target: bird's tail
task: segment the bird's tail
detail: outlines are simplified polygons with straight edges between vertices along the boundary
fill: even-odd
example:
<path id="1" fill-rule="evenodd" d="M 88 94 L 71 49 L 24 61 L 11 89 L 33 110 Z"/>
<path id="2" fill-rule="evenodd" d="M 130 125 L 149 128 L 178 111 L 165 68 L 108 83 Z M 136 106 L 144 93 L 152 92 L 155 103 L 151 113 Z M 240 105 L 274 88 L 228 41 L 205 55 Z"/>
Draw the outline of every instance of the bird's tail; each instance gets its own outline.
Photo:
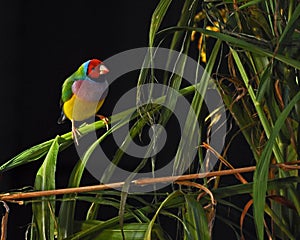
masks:
<path id="1" fill-rule="evenodd" d="M 57 123 L 60 124 L 64 123 L 66 119 L 66 117 L 63 111 L 61 111 L 61 115 L 58 120 Z"/>

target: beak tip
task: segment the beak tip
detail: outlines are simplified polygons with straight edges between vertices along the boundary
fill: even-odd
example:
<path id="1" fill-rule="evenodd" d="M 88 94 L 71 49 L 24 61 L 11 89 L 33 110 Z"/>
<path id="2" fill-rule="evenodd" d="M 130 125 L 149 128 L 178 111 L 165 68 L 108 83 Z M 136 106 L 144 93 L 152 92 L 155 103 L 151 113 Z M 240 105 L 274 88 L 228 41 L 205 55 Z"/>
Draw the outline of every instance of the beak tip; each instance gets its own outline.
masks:
<path id="1" fill-rule="evenodd" d="M 106 74 L 110 71 L 109 70 L 106 66 L 102 65 L 100 65 L 100 74 Z"/>

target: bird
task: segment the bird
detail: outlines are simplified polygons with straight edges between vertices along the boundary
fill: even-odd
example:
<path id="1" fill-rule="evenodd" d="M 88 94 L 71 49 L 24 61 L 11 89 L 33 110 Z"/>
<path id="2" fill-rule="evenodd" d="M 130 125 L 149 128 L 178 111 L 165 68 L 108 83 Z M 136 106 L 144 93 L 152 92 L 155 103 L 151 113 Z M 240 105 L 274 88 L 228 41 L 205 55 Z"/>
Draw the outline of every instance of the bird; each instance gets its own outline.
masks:
<path id="1" fill-rule="evenodd" d="M 103 62 L 97 59 L 92 59 L 85 62 L 70 76 L 65 80 L 62 86 L 61 92 L 61 96 L 60 105 L 62 110 L 60 118 L 58 120 L 58 124 L 63 123 L 67 119 L 71 120 L 72 126 L 72 138 L 78 146 L 78 138 L 81 134 L 75 126 L 75 121 L 83 121 L 93 116 L 99 116 L 104 122 L 108 130 L 108 119 L 101 115 L 96 115 L 99 110 L 103 104 L 106 97 L 108 93 L 108 84 L 104 76 L 106 74 L 109 72 L 109 69 L 105 66 Z"/>

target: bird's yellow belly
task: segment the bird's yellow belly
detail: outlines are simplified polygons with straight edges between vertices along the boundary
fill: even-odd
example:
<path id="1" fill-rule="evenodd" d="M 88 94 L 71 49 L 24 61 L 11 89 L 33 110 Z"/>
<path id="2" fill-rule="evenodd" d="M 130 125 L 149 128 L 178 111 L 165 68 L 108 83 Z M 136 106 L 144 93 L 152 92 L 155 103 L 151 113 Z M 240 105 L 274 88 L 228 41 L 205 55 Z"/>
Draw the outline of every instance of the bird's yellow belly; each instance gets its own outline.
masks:
<path id="1" fill-rule="evenodd" d="M 74 94 L 71 99 L 70 99 L 64 103 L 63 108 L 64 113 L 68 119 L 78 121 L 82 121 L 96 114 L 102 105 L 104 101 L 104 99 L 98 102 L 95 102 L 87 101 L 77 98 Z"/>

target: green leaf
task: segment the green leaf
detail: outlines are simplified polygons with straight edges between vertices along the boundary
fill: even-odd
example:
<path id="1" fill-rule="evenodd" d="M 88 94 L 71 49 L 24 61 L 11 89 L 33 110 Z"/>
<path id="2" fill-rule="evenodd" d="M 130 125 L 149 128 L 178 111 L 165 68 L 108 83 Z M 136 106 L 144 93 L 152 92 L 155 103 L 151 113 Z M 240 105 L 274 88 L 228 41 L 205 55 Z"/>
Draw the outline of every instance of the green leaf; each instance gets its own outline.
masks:
<path id="1" fill-rule="evenodd" d="M 275 124 L 268 141 L 263 151 L 257 164 L 257 168 L 254 174 L 253 196 L 254 204 L 253 203 L 254 208 L 254 212 L 255 222 L 257 229 L 259 239 L 263 239 L 264 233 L 264 227 L 263 223 L 264 217 L 265 199 L 266 195 L 268 174 L 269 171 L 270 159 L 275 142 L 280 130 L 291 111 L 294 107 L 296 103 L 300 100 L 300 91 L 289 103 L 279 116 Z M 298 203 L 294 201 L 294 204 Z"/>
<path id="2" fill-rule="evenodd" d="M 11 169 L 30 162 L 37 160 L 46 155 L 49 149 L 53 142 L 53 140 L 49 140 L 49 141 L 39 144 L 26 150 L 22 152 L 5 163 L 1 166 L 0 167 L 0 173 Z"/>
<path id="3" fill-rule="evenodd" d="M 147 230 L 145 234 L 145 240 L 151 240 L 151 236 L 152 230 L 155 224 L 155 221 L 158 215 L 163 208 L 164 207 L 170 203 L 174 199 L 178 198 L 178 197 L 183 195 L 183 193 L 179 191 L 174 191 L 163 201 L 157 209 L 155 213 L 148 226 Z"/>
<path id="4" fill-rule="evenodd" d="M 75 213 L 76 201 L 68 201 L 73 198 L 77 195 L 75 194 L 67 194 L 63 196 L 63 200 L 60 209 L 58 219 L 59 225 L 58 234 L 60 239 L 65 238 L 73 234 L 74 220 Z M 73 170 L 69 179 L 68 187 L 79 187 L 84 170 L 88 160 L 95 149 L 114 129 L 111 128 L 107 131 L 88 148 L 81 160 L 78 161 Z"/>
<path id="5" fill-rule="evenodd" d="M 154 42 L 155 36 L 158 30 L 165 15 L 167 11 L 172 0 L 161 0 L 157 6 L 153 14 L 151 19 L 151 23 L 149 33 L 149 46 L 152 47 L 154 46 Z"/>
<path id="6" fill-rule="evenodd" d="M 186 0 L 183 7 L 181 12 L 179 22 L 178 20 L 177 26 L 180 27 L 184 26 L 192 27 L 194 23 L 194 20 L 198 4 L 198 0 Z M 171 43 L 169 49 L 173 50 L 177 50 L 186 54 L 189 47 L 190 41 L 190 33 L 186 32 L 182 31 L 184 32 L 175 32 Z"/>
<path id="7" fill-rule="evenodd" d="M 102 195 L 101 197 L 97 196 L 96 199 L 93 195 L 93 197 L 80 196 L 76 197 L 77 200 L 91 202 L 99 205 L 113 207 L 111 208 L 119 209 L 120 205 L 120 201 L 114 198 L 105 196 Z M 126 209 L 126 213 L 130 214 L 133 217 L 139 222 L 150 222 L 149 218 L 141 211 L 134 206 L 130 205 L 127 202 L 125 207 Z M 152 205 L 147 202 L 143 202 L 145 201 L 140 198 L 136 197 L 132 198 L 134 199 L 142 202 L 145 206 L 150 205 Z M 120 196 L 120 192 L 115 192 L 119 195 L 115 194 L 114 196 Z M 87 220 L 92 221 L 94 220 L 87 219 Z M 125 210 L 124 213 L 125 215 Z M 124 214 L 123 217 L 124 219 Z"/>
<path id="8" fill-rule="evenodd" d="M 269 66 L 264 69 L 266 70 L 263 70 L 263 73 L 260 79 L 260 83 L 257 91 L 256 98 L 259 103 L 262 103 L 262 101 L 268 93 L 269 89 L 270 91 L 271 83 L 270 79 L 271 77 L 271 69 L 272 65 L 269 65 Z"/>
<path id="9" fill-rule="evenodd" d="M 249 1 L 244 4 L 240 6 L 239 7 L 240 11 L 242 9 L 249 8 L 249 7 L 257 4 L 261 2 L 263 0 L 251 0 L 253 1 Z"/>
<path id="10" fill-rule="evenodd" d="M 140 223 L 142 224 L 132 223 L 130 224 L 125 224 L 123 229 L 124 233 L 125 239 L 136 240 L 144 240 L 144 237 L 148 227 L 148 224 Z M 109 239 L 114 240 L 123 240 L 120 228 L 116 228 L 114 229 L 106 229 L 94 238 L 94 239 L 105 240 Z M 157 224 L 156 223 L 153 227 L 152 234 L 152 238 L 150 239 L 165 239 L 161 237 L 164 235 L 163 232 L 162 228 Z"/>
<path id="11" fill-rule="evenodd" d="M 32 239 L 54 239 L 55 227 L 55 196 L 41 197 L 37 202 L 33 202 L 32 207 L 33 214 L 34 224 L 32 233 L 35 235 L 31 236 Z M 37 173 L 34 186 L 36 190 L 51 190 L 55 189 L 55 179 L 56 165 L 57 155 L 59 151 L 59 146 L 58 141 L 59 137 L 57 136 L 52 143 L 52 144 L 41 167 L 40 168 Z"/>
<path id="12" fill-rule="evenodd" d="M 238 184 L 230 186 L 217 188 L 218 189 L 213 189 L 212 192 L 214 196 L 217 200 L 238 195 L 249 194 L 253 193 L 253 182 L 245 184 Z M 300 183 L 300 177 L 288 177 L 286 178 L 281 178 L 270 180 L 268 180 L 267 185 L 267 190 L 275 190 L 280 191 L 281 189 L 285 189 L 292 185 L 293 183 L 298 184 Z"/>
<path id="13" fill-rule="evenodd" d="M 119 163 L 123 156 L 126 151 L 127 148 L 132 141 L 132 139 L 138 135 L 141 131 L 141 130 L 146 123 L 145 119 L 141 118 L 136 121 L 133 127 L 132 127 L 127 135 L 121 145 L 122 147 L 117 150 L 113 159 L 110 164 L 106 169 L 101 177 L 100 182 L 105 183 L 109 182 L 111 177 L 113 174 L 116 167 Z M 87 216 L 87 219 L 95 219 L 98 214 L 98 211 L 99 207 L 97 204 L 93 203 L 89 209 Z M 121 197 L 120 209 L 119 214 L 121 216 L 120 223 L 122 222 L 122 219 L 124 208 L 123 208 L 126 202 L 126 193 L 124 193 Z M 125 118 L 123 120 L 119 125 L 119 127 L 120 127 L 129 122 L 131 118 L 136 118 L 129 115 Z M 101 197 L 101 193 L 95 197 Z M 129 187 L 129 185 L 125 184 L 124 187 Z M 127 190 L 123 189 L 121 190 L 127 192 L 125 191 Z M 134 116 L 136 115 L 138 114 L 134 114 Z M 129 181 L 130 183 L 130 180 L 126 180 Z"/>
<path id="14" fill-rule="evenodd" d="M 123 230 L 124 232 L 125 239 L 132 240 L 144 240 L 145 233 L 148 227 L 148 224 L 144 223 L 131 223 L 129 224 L 124 224 Z M 93 236 L 89 237 L 89 239 L 94 240 L 92 239 L 99 240 L 123 240 L 122 233 L 122 231 L 120 227 L 116 226 L 117 227 L 104 229 L 100 234 L 97 234 Z M 153 226 L 153 230 L 152 239 L 164 239 L 164 234 L 162 228 L 158 225 L 156 224 Z M 87 229 L 91 227 L 97 223 L 96 221 L 86 221 L 88 222 L 84 222 L 80 223 L 80 226 L 81 230 Z"/>
<path id="15" fill-rule="evenodd" d="M 52 139 L 37 145 L 25 150 L 2 165 L 0 167 L 0 173 L 14 168 L 40 159 L 47 154 L 50 147 L 55 139 Z M 79 128 L 80 134 L 84 135 L 90 132 L 94 132 L 96 130 L 100 128 L 104 128 L 105 124 L 102 121 L 98 121 L 92 124 L 87 124 Z M 59 151 L 61 151 L 67 148 L 73 144 L 72 133 L 68 132 L 59 137 L 58 142 L 60 146 Z M 119 121 L 125 115 L 129 112 L 133 110 L 130 109 L 115 115 L 114 121 Z"/>
<path id="16" fill-rule="evenodd" d="M 294 235 L 290 232 L 289 227 L 286 222 L 285 222 L 283 218 L 278 217 L 274 211 L 268 206 L 266 204 L 266 208 L 265 210 L 267 214 L 271 217 L 274 222 L 279 228 L 288 238 L 290 240 L 294 240 L 296 239 Z"/>
<path id="17" fill-rule="evenodd" d="M 195 200 L 195 198 L 189 195 L 185 195 L 186 204 L 185 205 L 185 211 L 184 218 L 185 224 L 187 228 L 187 232 L 185 232 L 185 239 L 188 240 L 192 240 L 197 239 L 201 240 L 206 239 L 208 240 L 211 239 L 209 231 L 208 223 L 207 219 L 206 214 L 202 206 L 199 202 Z"/>
<path id="18" fill-rule="evenodd" d="M 199 32 L 217 39 L 227 42 L 232 46 L 238 47 L 250 52 L 252 52 L 258 54 L 262 56 L 266 56 L 272 58 L 274 58 L 290 66 L 300 70 L 300 61 L 284 56 L 280 54 L 275 54 L 271 51 L 269 49 L 265 49 L 257 45 L 255 45 L 240 38 L 232 33 L 227 33 L 227 34 L 208 30 L 200 28 L 190 27 L 170 27 L 159 32 L 157 36 L 165 36 L 166 34 L 170 34 L 176 31 L 186 31 L 186 30 Z"/>
<path id="19" fill-rule="evenodd" d="M 296 8 L 288 22 L 288 23 L 280 37 L 279 42 L 280 43 L 282 43 L 284 40 L 287 35 L 288 37 L 288 34 L 289 32 L 294 30 L 293 27 L 293 26 L 298 19 L 299 21 L 300 11 L 300 4 L 298 4 Z"/>
<path id="20" fill-rule="evenodd" d="M 91 227 L 82 229 L 81 231 L 77 232 L 71 236 L 66 238 L 66 240 L 70 240 L 85 239 L 85 237 L 87 237 L 92 236 L 101 232 L 106 229 L 115 227 L 119 227 L 119 217 L 114 217 L 112 218 L 111 218 L 106 221 L 101 222 L 93 220 L 86 220 L 89 221 L 94 221 L 94 224 L 91 225 Z M 152 212 L 155 210 L 151 207 L 145 207 L 137 210 L 134 211 L 150 212 Z M 127 220 L 132 220 L 134 217 L 134 215 L 128 212 L 127 211 L 124 215 L 124 219 Z M 99 200 L 98 203 L 100 203 Z"/>
<path id="21" fill-rule="evenodd" d="M 190 32 L 175 32 L 170 47 L 171 50 L 177 50 L 181 53 L 176 60 L 176 64 L 174 66 L 174 71 L 178 74 L 173 74 L 170 78 L 167 71 L 165 73 L 164 80 L 164 84 L 168 84 L 169 86 L 166 91 L 166 99 L 164 105 L 169 107 L 167 108 L 163 108 L 160 114 L 159 123 L 165 127 L 175 109 L 178 98 L 180 96 L 177 91 L 179 90 L 183 79 L 182 77 L 186 67 L 186 63 L 188 51 L 190 44 Z M 179 21 L 178 20 L 177 26 L 192 26 L 198 4 L 198 1 L 192 0 L 188 0 L 184 2 L 184 4 Z M 187 152 L 181 149 L 183 144 L 181 141 L 181 147 L 179 147 L 180 150 L 174 163 L 173 169 L 177 169 L 178 160 L 180 162 L 182 156 L 178 156 L 183 152 Z M 170 65 L 172 55 L 171 53 L 167 61 L 167 65 Z M 161 131 L 156 131 L 156 137 L 160 137 Z M 154 158 L 153 160 L 153 166 L 155 163 Z"/>
<path id="22" fill-rule="evenodd" d="M 135 209 L 131 212 L 127 211 L 124 215 L 124 220 L 128 221 L 132 221 L 136 216 L 152 215 L 155 211 L 156 213 L 155 219 L 156 218 L 161 208 L 167 209 L 171 209 L 181 207 L 184 203 L 184 198 L 181 192 L 176 191 L 171 194 L 167 197 L 163 203 L 147 205 L 141 208 Z M 84 239 L 99 233 L 105 229 L 114 227 L 119 225 L 119 216 L 108 219 L 107 221 L 99 222 L 94 224 L 90 227 L 75 233 L 71 236 L 68 237 L 64 240 L 71 240 Z M 106 204 L 111 205 L 115 207 L 119 207 L 119 203 L 106 202 L 98 198 L 88 197 L 80 197 L 80 196 L 76 199 L 87 201 L 97 202 L 99 204 Z M 149 234 L 151 235 L 151 230 L 154 225 L 155 218 L 153 219 L 151 225 L 148 225 L 147 234 L 149 230 Z M 163 211 L 162 214 L 166 214 Z M 146 221 L 148 222 L 148 218 Z"/>
<path id="23" fill-rule="evenodd" d="M 200 134 L 197 130 L 196 126 L 200 123 L 196 120 L 198 120 L 202 110 L 203 102 L 209 83 L 211 80 L 211 74 L 216 63 L 216 59 L 221 45 L 221 41 L 217 41 L 215 44 L 210 57 L 206 66 L 203 72 L 203 74 L 199 82 L 196 86 L 196 90 L 188 113 L 182 134 L 187 134 L 182 136 L 176 153 L 175 160 L 173 165 L 174 173 L 178 175 L 178 172 L 183 172 L 191 163 L 194 160 L 189 158 L 186 154 L 188 152 L 193 151 L 194 146 L 201 143 L 197 142 L 200 138 Z M 201 73 L 201 69 L 196 69 L 195 76 L 199 76 L 199 73 Z M 186 161 L 182 161 L 182 159 L 186 159 Z M 196 116 L 198 119 L 194 120 Z"/>
<path id="24" fill-rule="evenodd" d="M 254 90 L 250 84 L 250 80 L 247 73 L 245 68 L 244 68 L 243 64 L 240 59 L 239 55 L 237 51 L 231 48 L 231 51 L 236 64 L 241 76 L 242 80 L 243 80 L 246 87 L 249 95 L 252 101 L 259 118 L 268 139 L 271 133 L 271 125 L 264 111 L 263 106 L 257 101 L 256 96 L 254 92 Z M 277 161 L 281 163 L 284 162 L 283 157 L 279 149 L 277 142 L 274 142 L 273 149 L 273 151 Z"/>

